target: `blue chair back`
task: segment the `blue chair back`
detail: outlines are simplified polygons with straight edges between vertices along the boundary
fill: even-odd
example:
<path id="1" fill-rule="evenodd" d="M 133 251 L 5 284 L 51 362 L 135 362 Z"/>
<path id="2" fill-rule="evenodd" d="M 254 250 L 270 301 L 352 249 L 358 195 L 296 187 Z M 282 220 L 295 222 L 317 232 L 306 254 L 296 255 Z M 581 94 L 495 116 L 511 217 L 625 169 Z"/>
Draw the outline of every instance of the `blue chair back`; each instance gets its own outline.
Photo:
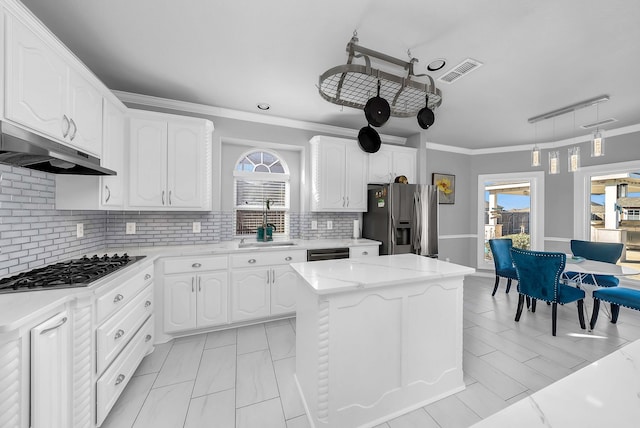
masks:
<path id="1" fill-rule="evenodd" d="M 511 253 L 518 276 L 519 292 L 536 299 L 552 302 L 558 302 L 558 285 L 565 267 L 566 261 L 566 255 L 562 253 L 532 251 L 513 248 Z"/>
<path id="2" fill-rule="evenodd" d="M 513 268 L 513 263 L 511 254 L 512 244 L 512 240 L 508 238 L 504 239 L 490 239 L 489 243 L 493 256 L 494 263 L 496 272 L 500 272 L 509 269 Z"/>
<path id="3" fill-rule="evenodd" d="M 621 256 L 623 250 L 624 244 L 618 243 L 595 242 L 578 240 L 571 240 L 571 250 L 574 255 L 583 257 L 586 259 L 610 263 L 616 263 Z"/>

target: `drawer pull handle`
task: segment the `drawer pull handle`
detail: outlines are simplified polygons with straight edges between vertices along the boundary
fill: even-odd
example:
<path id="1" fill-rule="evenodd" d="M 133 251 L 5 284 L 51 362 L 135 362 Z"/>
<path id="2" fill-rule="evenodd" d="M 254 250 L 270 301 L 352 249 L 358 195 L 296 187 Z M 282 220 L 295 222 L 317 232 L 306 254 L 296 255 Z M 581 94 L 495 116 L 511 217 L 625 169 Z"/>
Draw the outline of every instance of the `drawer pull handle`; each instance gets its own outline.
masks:
<path id="1" fill-rule="evenodd" d="M 362 254 L 362 255 L 366 255 L 364 256 L 368 255 L 368 252 L 367 251 L 363 251 Z"/>
<path id="2" fill-rule="evenodd" d="M 148 299 L 145 303 L 145 308 L 148 308 L 152 304 L 150 300 L 149 302 Z"/>
<path id="3" fill-rule="evenodd" d="M 124 381 L 125 377 L 125 375 L 124 374 L 120 374 L 117 378 L 115 382 L 115 385 L 118 385 Z"/>
<path id="4" fill-rule="evenodd" d="M 201 263 L 193 263 L 192 266 L 194 268 L 200 268 L 202 266 Z"/>
<path id="5" fill-rule="evenodd" d="M 291 261 L 292 259 L 292 257 L 291 256 L 287 256 L 285 259 L 285 261 Z"/>
<path id="6" fill-rule="evenodd" d="M 125 297 L 121 294 L 117 294 L 114 299 L 113 302 L 114 304 L 119 302 L 123 300 L 124 298 Z"/>
<path id="7" fill-rule="evenodd" d="M 147 273 L 146 275 L 145 273 L 144 280 L 147 280 L 151 278 L 151 275 Z"/>
<path id="8" fill-rule="evenodd" d="M 116 340 L 120 338 L 125 334 L 124 330 L 120 329 L 116 332 L 116 333 L 114 337 L 115 341 Z"/>
<path id="9" fill-rule="evenodd" d="M 256 263 L 256 259 L 250 259 L 249 258 L 248 263 L 252 264 Z"/>
<path id="10" fill-rule="evenodd" d="M 145 342 L 147 342 L 151 340 L 152 336 L 149 334 L 145 336 Z"/>

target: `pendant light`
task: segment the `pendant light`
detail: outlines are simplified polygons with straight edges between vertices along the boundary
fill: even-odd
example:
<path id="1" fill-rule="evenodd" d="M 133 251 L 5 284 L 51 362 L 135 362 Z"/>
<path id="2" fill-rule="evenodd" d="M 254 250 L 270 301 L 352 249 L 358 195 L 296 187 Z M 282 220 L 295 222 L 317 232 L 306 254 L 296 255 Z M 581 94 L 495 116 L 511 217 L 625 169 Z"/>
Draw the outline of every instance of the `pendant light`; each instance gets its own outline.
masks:
<path id="1" fill-rule="evenodd" d="M 559 155 L 559 151 L 550 151 L 548 155 L 549 163 L 549 169 L 548 171 L 550 175 L 560 174 Z M 552 142 L 555 138 L 555 117 L 552 123 Z"/>
<path id="2" fill-rule="evenodd" d="M 552 175 L 558 174 L 560 173 L 559 162 L 559 151 L 550 151 L 549 154 L 549 174 Z"/>
<path id="3" fill-rule="evenodd" d="M 541 165 L 541 152 L 538 146 L 537 145 L 537 125 L 536 123 L 535 128 L 534 145 L 531 152 L 531 166 L 533 167 L 537 167 Z"/>
<path id="4" fill-rule="evenodd" d="M 568 148 L 568 172 L 572 173 L 578 171 L 580 167 L 580 150 L 579 146 Z M 573 128 L 572 133 L 575 139 L 575 110 L 573 116 Z"/>
<path id="5" fill-rule="evenodd" d="M 604 156 L 604 139 L 600 130 L 597 126 L 592 138 L 591 145 L 591 157 L 597 157 Z M 599 106 L 600 105 L 596 104 L 596 122 L 600 121 L 599 120 Z"/>

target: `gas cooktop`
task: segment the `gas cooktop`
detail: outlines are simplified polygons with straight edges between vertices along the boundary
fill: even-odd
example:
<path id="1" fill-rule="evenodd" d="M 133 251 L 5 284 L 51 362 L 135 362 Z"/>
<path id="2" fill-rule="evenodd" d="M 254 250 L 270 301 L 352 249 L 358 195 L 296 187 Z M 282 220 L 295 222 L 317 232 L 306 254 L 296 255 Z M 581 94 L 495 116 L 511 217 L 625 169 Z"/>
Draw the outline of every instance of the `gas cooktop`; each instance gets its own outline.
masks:
<path id="1" fill-rule="evenodd" d="M 129 256 L 125 253 L 121 256 L 117 254 L 110 256 L 106 254 L 101 257 L 95 254 L 91 257 L 85 256 L 81 258 L 57 263 L 17 274 L 13 276 L 0 279 L 0 293 L 6 293 L 80 287 L 85 287 L 105 276 L 129 265 L 145 257 L 146 256 Z"/>

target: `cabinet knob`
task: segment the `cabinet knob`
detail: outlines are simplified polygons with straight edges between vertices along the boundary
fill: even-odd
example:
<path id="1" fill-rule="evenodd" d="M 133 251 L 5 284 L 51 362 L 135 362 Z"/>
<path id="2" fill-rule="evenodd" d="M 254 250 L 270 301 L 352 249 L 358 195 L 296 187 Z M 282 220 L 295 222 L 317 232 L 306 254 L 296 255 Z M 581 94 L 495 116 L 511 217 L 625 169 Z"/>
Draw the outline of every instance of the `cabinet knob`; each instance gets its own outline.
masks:
<path id="1" fill-rule="evenodd" d="M 192 266 L 194 268 L 200 268 L 202 266 L 201 263 L 193 263 Z"/>
<path id="2" fill-rule="evenodd" d="M 151 275 L 147 273 L 146 275 L 145 273 L 144 280 L 147 280 L 151 278 Z"/>
<path id="3" fill-rule="evenodd" d="M 125 334 L 124 330 L 120 329 L 115 333 L 114 340 L 116 340 L 120 338 Z"/>
<path id="4" fill-rule="evenodd" d="M 292 257 L 291 256 L 287 256 L 285 259 L 285 261 L 291 261 L 292 259 Z"/>
<path id="5" fill-rule="evenodd" d="M 362 255 L 366 255 L 364 256 L 368 255 L 368 252 L 367 251 L 363 251 L 362 254 Z"/>
<path id="6" fill-rule="evenodd" d="M 124 374 L 120 374 L 117 378 L 115 382 L 115 385 L 118 385 L 124 381 L 125 377 L 125 375 Z"/>
<path id="7" fill-rule="evenodd" d="M 113 302 L 114 304 L 119 302 L 123 300 L 124 298 L 125 297 L 121 294 L 117 294 L 114 299 Z"/>
<path id="8" fill-rule="evenodd" d="M 147 342 L 151 340 L 152 336 L 149 334 L 145 336 L 145 342 Z"/>
<path id="9" fill-rule="evenodd" d="M 256 263 L 256 259 L 250 259 L 249 258 L 248 263 L 252 264 Z"/>
<path id="10" fill-rule="evenodd" d="M 148 301 L 145 302 L 145 308 L 149 307 L 150 305 L 151 307 L 151 301 L 146 300 Z"/>

